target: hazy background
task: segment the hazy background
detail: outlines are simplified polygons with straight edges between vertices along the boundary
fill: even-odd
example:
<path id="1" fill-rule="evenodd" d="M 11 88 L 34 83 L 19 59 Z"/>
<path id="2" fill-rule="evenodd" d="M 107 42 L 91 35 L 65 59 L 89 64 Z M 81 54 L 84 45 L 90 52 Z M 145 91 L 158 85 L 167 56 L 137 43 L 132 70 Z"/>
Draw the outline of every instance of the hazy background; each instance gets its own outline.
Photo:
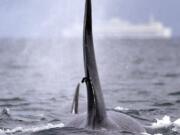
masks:
<path id="1" fill-rule="evenodd" d="M 70 27 L 70 25 L 77 22 L 82 24 L 83 20 L 84 4 L 85 0 L 0 0 L 0 37 L 59 37 L 62 31 L 62 29 Z M 93 12 L 94 23 L 98 22 L 98 21 L 102 22 L 117 17 L 120 19 L 129 21 L 133 23 L 140 23 L 147 22 L 152 14 L 157 20 L 158 20 L 164 23 L 164 25 L 173 28 L 173 36 L 180 36 L 180 16 L 178 15 L 180 12 L 180 0 L 112 0 L 114 1 L 106 0 L 92 0 L 94 9 Z"/>
<path id="2" fill-rule="evenodd" d="M 0 133 L 11 134 L 30 131 L 31 132 L 38 129 L 42 129 L 41 126 L 48 128 L 47 124 L 53 124 L 54 126 L 50 125 L 50 127 L 57 127 L 56 124 L 63 123 L 66 125 L 73 117 L 70 113 L 71 106 L 75 88 L 84 76 L 82 40 L 82 31 L 85 0 L 0 0 Z M 115 18 L 116 19 L 124 20 L 131 24 L 148 23 L 151 16 L 164 24 L 163 26 L 172 28 L 174 37 L 180 37 L 180 7 L 180 0 L 92 0 L 93 6 L 94 39 L 94 44 L 98 69 L 106 105 L 109 110 L 119 106 L 123 108 L 127 108 L 130 110 L 125 113 L 144 118 L 140 121 L 144 125 L 150 125 L 157 118 L 162 119 L 164 115 L 170 116 L 173 122 L 180 118 L 180 38 L 138 39 L 120 39 L 114 36 L 107 38 L 96 38 L 95 32 L 97 26 L 105 23 Z M 73 32 L 80 38 L 61 38 L 62 33 L 70 28 L 70 30 L 78 23 L 78 29 L 81 33 Z M 61 134 L 86 135 L 92 135 L 97 133 L 93 132 L 67 129 Z M 80 102 L 86 101 L 86 88 L 85 84 L 81 84 Z M 166 131 L 172 131 L 169 126 L 162 129 L 168 135 L 172 134 Z M 119 131 L 113 135 L 120 135 Z M 78 106 L 85 108 L 84 104 Z M 154 30 L 158 32 L 158 28 Z"/>

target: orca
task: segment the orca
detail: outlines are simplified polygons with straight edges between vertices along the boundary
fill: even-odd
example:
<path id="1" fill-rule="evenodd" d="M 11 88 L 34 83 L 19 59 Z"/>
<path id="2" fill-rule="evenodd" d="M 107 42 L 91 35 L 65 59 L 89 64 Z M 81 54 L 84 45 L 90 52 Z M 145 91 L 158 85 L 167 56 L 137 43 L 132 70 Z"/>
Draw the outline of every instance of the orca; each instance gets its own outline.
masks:
<path id="1" fill-rule="evenodd" d="M 72 110 L 76 115 L 77 113 L 76 118 L 73 119 L 68 125 L 69 127 L 82 128 L 86 128 L 94 130 L 102 130 L 100 129 L 127 131 L 127 132 L 138 133 L 142 133 L 146 132 L 145 128 L 136 120 L 133 118 L 125 114 L 112 111 L 106 111 L 106 109 L 99 78 L 98 72 L 95 55 L 93 40 L 92 21 L 92 9 L 91 0 L 86 0 L 85 5 L 84 21 L 83 32 L 83 48 L 84 64 L 85 76 L 82 81 L 86 84 L 87 92 L 87 112 L 82 114 L 78 114 L 78 105 L 79 83 L 76 89 L 75 96 L 73 102 Z"/>

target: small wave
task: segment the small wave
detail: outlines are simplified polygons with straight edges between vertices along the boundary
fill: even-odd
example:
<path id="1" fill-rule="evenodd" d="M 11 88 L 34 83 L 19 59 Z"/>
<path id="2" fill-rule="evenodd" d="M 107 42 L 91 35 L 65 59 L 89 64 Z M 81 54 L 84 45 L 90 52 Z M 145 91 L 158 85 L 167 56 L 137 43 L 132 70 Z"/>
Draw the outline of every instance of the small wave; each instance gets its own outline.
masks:
<path id="1" fill-rule="evenodd" d="M 13 102 L 15 103 L 10 103 L 0 104 L 0 107 L 10 107 L 8 108 L 13 107 L 26 106 L 30 105 L 30 103 L 19 103 Z"/>
<path id="2" fill-rule="evenodd" d="M 22 133 L 29 132 L 36 132 L 44 130 L 46 130 L 54 128 L 60 128 L 64 127 L 64 124 L 63 123 L 57 124 L 53 124 L 49 123 L 49 124 L 43 126 L 35 127 L 25 128 L 21 127 L 17 127 L 13 129 L 0 129 L 0 133 L 3 134 L 13 134 L 19 132 L 24 132 Z"/>
<path id="3" fill-rule="evenodd" d="M 148 103 L 150 101 L 146 100 L 118 100 L 119 103 Z M 146 92 L 143 94 L 148 94 Z M 142 91 L 141 93 L 143 93 Z M 140 94 L 140 93 L 139 92 L 139 94 Z"/>
<path id="4" fill-rule="evenodd" d="M 141 112 L 151 112 L 158 111 L 160 109 L 154 108 L 150 108 L 148 109 L 140 109 Z"/>
<path id="5" fill-rule="evenodd" d="M 153 85 L 162 86 L 166 84 L 163 82 L 156 82 L 152 84 L 155 84 Z"/>
<path id="6" fill-rule="evenodd" d="M 113 109 L 116 111 L 128 111 L 130 109 L 118 106 Z"/>
<path id="7" fill-rule="evenodd" d="M 4 108 L 1 113 L 0 116 L 1 118 L 1 116 L 5 116 L 9 117 L 10 115 L 10 109 L 8 108 Z"/>
<path id="8" fill-rule="evenodd" d="M 22 65 L 15 63 L 17 64 L 14 64 L 10 63 L 12 64 L 8 63 L 6 65 L 7 69 L 8 68 L 17 70 L 26 69 L 30 67 L 26 65 Z"/>
<path id="9" fill-rule="evenodd" d="M 168 73 L 164 75 L 164 77 L 171 78 L 178 78 L 180 75 L 180 73 Z"/>
<path id="10" fill-rule="evenodd" d="M 0 113 L 0 124 L 1 124 L 8 120 L 12 120 L 11 119 L 10 109 L 8 108 L 4 108 Z"/>
<path id="11" fill-rule="evenodd" d="M 180 100 L 176 100 L 176 103 L 180 103 Z"/>
<path id="12" fill-rule="evenodd" d="M 178 92 L 173 92 L 168 94 L 168 95 L 173 96 L 180 96 L 180 91 L 176 91 Z"/>
<path id="13" fill-rule="evenodd" d="M 24 99 L 17 97 L 13 97 L 15 98 L 0 98 L 0 102 L 1 102 L 14 101 L 12 102 L 17 101 L 24 101 Z"/>
<path id="14" fill-rule="evenodd" d="M 162 107 L 165 106 L 173 106 L 174 104 L 175 103 L 166 102 L 164 103 L 156 103 L 152 105 L 155 106 Z"/>

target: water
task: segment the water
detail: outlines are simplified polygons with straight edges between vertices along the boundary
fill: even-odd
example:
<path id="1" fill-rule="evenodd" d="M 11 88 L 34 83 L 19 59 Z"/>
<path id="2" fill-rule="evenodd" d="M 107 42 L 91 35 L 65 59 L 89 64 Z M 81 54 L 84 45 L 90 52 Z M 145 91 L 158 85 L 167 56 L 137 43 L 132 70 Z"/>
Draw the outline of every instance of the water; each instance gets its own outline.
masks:
<path id="1" fill-rule="evenodd" d="M 70 113 L 71 104 L 75 88 L 78 82 L 80 82 L 84 74 L 83 69 L 82 43 L 79 39 L 40 40 L 30 39 L 32 40 L 21 39 L 17 40 L 13 39 L 0 39 L 0 85 L 0 134 L 41 134 L 46 135 L 53 134 L 70 134 L 74 135 L 85 134 L 91 135 L 100 134 L 114 134 L 112 135 L 127 134 L 131 133 L 121 133 L 118 131 L 91 131 L 84 129 L 78 129 L 66 127 L 67 122 L 73 117 Z M 109 39 L 100 39 L 95 41 L 95 48 L 99 72 L 107 109 L 114 111 L 121 111 L 134 117 L 140 121 L 144 125 L 149 126 L 153 123 L 164 125 L 165 131 L 157 131 L 157 133 L 166 132 L 163 134 L 178 134 L 179 129 L 173 129 L 174 122 L 178 123 L 180 116 L 180 52 L 180 39 L 164 40 L 131 40 Z M 84 84 L 81 84 L 81 102 L 86 102 L 86 92 Z M 166 115 L 172 120 L 164 119 L 159 123 L 156 122 L 156 118 L 162 119 Z M 84 104 L 79 108 L 83 112 Z M 36 133 L 38 130 L 47 130 Z M 59 128 L 64 126 L 64 128 Z"/>

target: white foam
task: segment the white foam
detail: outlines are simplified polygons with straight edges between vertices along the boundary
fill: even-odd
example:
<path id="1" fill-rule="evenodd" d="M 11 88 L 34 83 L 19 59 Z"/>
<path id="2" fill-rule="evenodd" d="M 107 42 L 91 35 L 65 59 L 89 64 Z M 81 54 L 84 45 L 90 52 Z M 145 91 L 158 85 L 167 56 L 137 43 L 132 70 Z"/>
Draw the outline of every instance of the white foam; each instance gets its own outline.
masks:
<path id="1" fill-rule="evenodd" d="M 114 108 L 114 110 L 119 111 L 128 111 L 130 109 L 118 106 Z"/>
<path id="2" fill-rule="evenodd" d="M 172 119 L 168 116 L 165 116 L 161 119 L 163 120 L 157 119 L 157 122 L 156 123 L 152 123 L 152 128 L 167 128 L 171 126 L 173 127 L 172 130 L 173 131 L 178 132 L 179 134 L 180 130 L 180 118 L 174 121 L 174 122 L 170 120 Z"/>
<path id="3" fill-rule="evenodd" d="M 153 135 L 148 133 L 147 133 L 143 133 L 140 135 Z M 156 133 L 158 134 L 153 134 L 155 135 L 162 135 L 164 134 Z"/>
<path id="4" fill-rule="evenodd" d="M 1 135 L 5 132 L 4 131 L 0 129 L 0 135 Z"/>
<path id="5" fill-rule="evenodd" d="M 152 123 L 152 127 L 155 128 L 159 128 L 168 127 L 172 125 L 172 123 L 169 116 L 165 116 L 161 119 L 163 120 L 157 119 L 156 118 L 157 122 L 156 123 Z"/>
<path id="6" fill-rule="evenodd" d="M 178 120 L 174 121 L 174 124 L 175 126 L 180 128 L 180 119 L 176 119 Z"/>
<path id="7" fill-rule="evenodd" d="M 176 132 L 179 132 L 180 134 L 180 119 L 178 119 L 175 121 L 174 121 L 173 125 L 174 123 L 174 128 L 172 130 Z"/>
<path id="8" fill-rule="evenodd" d="M 53 124 L 49 123 L 49 124 L 43 126 L 37 127 L 24 128 L 22 127 L 17 127 L 13 129 L 3 129 L 5 130 L 0 129 L 0 134 L 4 134 L 2 133 L 7 134 L 12 134 L 18 132 L 36 132 L 49 129 L 56 128 L 60 128 L 64 127 L 64 124 L 62 123 L 57 124 Z"/>
<path id="9" fill-rule="evenodd" d="M 140 134 L 143 135 L 151 135 L 149 134 L 145 132 L 144 132 Z"/>

